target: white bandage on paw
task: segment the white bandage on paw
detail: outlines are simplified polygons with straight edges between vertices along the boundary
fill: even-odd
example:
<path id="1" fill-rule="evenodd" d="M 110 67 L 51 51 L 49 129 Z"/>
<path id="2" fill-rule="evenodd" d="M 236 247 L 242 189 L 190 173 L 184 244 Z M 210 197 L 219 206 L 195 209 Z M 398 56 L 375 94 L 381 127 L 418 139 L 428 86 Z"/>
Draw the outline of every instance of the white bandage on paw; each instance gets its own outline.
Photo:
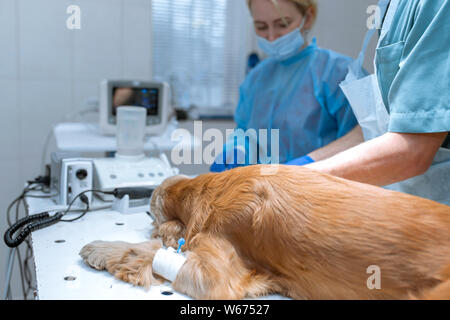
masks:
<path id="1" fill-rule="evenodd" d="M 152 266 L 153 268 L 153 272 L 157 274 L 167 280 L 171 282 L 175 280 L 178 273 L 181 268 L 186 261 L 186 257 L 181 254 L 175 253 L 177 252 L 171 247 L 167 249 L 162 248 L 157 251 L 154 258 Z"/>

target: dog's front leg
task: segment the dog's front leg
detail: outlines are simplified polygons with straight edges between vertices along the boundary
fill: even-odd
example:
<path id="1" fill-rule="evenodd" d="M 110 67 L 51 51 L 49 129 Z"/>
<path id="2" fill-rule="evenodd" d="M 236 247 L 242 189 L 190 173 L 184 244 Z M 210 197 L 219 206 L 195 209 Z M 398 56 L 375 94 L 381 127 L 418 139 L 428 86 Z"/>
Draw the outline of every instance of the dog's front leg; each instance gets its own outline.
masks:
<path id="1" fill-rule="evenodd" d="M 176 249 L 178 248 L 178 240 L 185 237 L 186 228 L 180 220 L 176 219 L 175 220 L 171 220 L 162 224 L 157 228 L 156 227 L 152 235 L 152 238 L 160 237 L 164 245 L 168 247 L 172 247 Z"/>
<path id="2" fill-rule="evenodd" d="M 152 285 L 157 285 L 162 283 L 163 281 L 154 277 L 152 273 L 152 265 L 154 256 L 157 250 L 161 248 L 161 241 L 154 240 L 138 244 L 134 244 L 123 242 L 115 242 L 95 241 L 83 247 L 80 252 L 81 256 L 88 265 L 98 270 L 106 270 L 119 279 L 136 285 L 148 288 Z"/>
<path id="3" fill-rule="evenodd" d="M 255 272 L 247 268 L 229 241 L 209 235 L 199 234 L 188 242 L 187 260 L 179 271 L 175 280 L 172 285 L 175 290 L 186 294 L 195 299 L 208 299 L 231 300 L 242 299 L 246 297 L 254 297 L 267 294 L 273 292 L 273 285 L 267 276 Z"/>

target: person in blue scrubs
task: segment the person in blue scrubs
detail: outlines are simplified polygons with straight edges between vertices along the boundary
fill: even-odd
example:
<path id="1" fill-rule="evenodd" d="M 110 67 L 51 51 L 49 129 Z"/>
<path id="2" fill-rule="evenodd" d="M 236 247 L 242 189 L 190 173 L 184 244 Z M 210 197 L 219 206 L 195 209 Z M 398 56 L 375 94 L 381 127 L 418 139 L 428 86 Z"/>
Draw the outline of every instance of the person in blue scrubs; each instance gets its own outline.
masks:
<path id="1" fill-rule="evenodd" d="M 269 154 L 273 143 L 278 143 L 277 163 L 283 163 L 302 157 L 296 164 L 311 162 L 310 157 L 303 157 L 312 151 L 327 145 L 339 138 L 344 136 L 357 125 L 357 121 L 346 98 L 338 84 L 344 79 L 352 59 L 338 53 L 318 47 L 315 39 L 309 44 L 305 39 L 316 18 L 317 12 L 316 0 L 248 0 L 248 5 L 252 14 L 260 48 L 269 56 L 257 65 L 249 74 L 240 88 L 240 100 L 235 113 L 236 127 L 244 132 L 250 129 L 267 129 L 268 142 L 264 147 Z M 222 154 L 217 157 L 215 162 L 211 167 L 211 171 L 219 172 L 242 165 L 265 163 L 258 155 L 250 159 L 249 144 L 256 143 L 261 148 L 261 141 L 257 138 L 254 142 L 247 141 L 244 146 L 236 146 L 240 143 L 233 136 L 228 141 Z M 279 130 L 279 140 L 271 142 L 271 132 L 274 128 Z M 243 161 L 239 161 L 238 150 L 245 154 Z"/>
<path id="2" fill-rule="evenodd" d="M 362 78 L 347 84 L 346 93 L 357 115 L 360 109 L 377 121 L 371 123 L 362 117 L 358 119 L 362 130 L 355 130 L 350 134 L 334 143 L 332 151 L 328 146 L 308 154 L 317 162 L 308 164 L 306 167 L 338 176 L 419 196 L 450 205 L 450 31 L 450 0 L 380 0 L 380 7 L 384 17 L 375 60 L 376 72 L 371 83 L 369 78 Z M 341 146 L 341 140 L 347 142 Z"/>

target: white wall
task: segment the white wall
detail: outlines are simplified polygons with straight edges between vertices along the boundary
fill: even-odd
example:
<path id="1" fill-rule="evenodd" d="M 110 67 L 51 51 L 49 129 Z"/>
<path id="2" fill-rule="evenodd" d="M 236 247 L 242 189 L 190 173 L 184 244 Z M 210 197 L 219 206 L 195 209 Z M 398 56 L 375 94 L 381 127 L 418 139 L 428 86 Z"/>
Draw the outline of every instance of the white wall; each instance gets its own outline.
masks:
<path id="1" fill-rule="evenodd" d="M 318 0 L 319 8 L 318 17 L 312 35 L 317 37 L 318 43 L 320 47 L 328 48 L 347 55 L 356 59 L 361 49 L 362 43 L 367 30 L 367 20 L 369 17 L 367 10 L 370 5 L 376 5 L 379 0 Z M 368 71 L 373 72 L 373 59 L 378 38 L 374 37 L 368 50 L 364 66 Z"/>
<path id="2" fill-rule="evenodd" d="M 151 75 L 151 47 L 150 0 L 0 0 L 0 189 L 0 232 L 2 236 L 6 228 L 5 210 L 7 206 L 22 190 L 24 181 L 38 176 L 44 142 L 52 125 L 56 124 L 70 111 L 83 105 L 88 98 L 97 96 L 98 83 L 103 78 L 122 78 L 149 79 Z M 313 34 L 317 36 L 320 46 L 356 57 L 366 30 L 367 7 L 378 0 L 320 0 L 319 17 Z M 66 25 L 66 9 L 71 4 L 78 4 L 82 9 L 81 30 L 67 30 Z M 3 291 L 7 248 L 1 242 L 0 247 L 0 290 Z M 20 297 L 19 281 L 15 275 L 13 289 L 16 297 Z M 366 67 L 372 71 L 371 54 L 367 60 Z"/>
<path id="3" fill-rule="evenodd" d="M 63 118 L 70 111 L 83 105 L 88 98 L 98 95 L 98 84 L 102 78 L 118 78 L 149 79 L 151 75 L 151 4 L 148 0 L 0 0 L 0 181 L 0 231 L 2 238 L 7 225 L 5 215 L 7 205 L 20 194 L 25 180 L 34 178 L 38 175 L 45 138 L 51 127 Z M 72 4 L 81 6 L 81 30 L 69 30 L 65 25 L 69 16 L 66 12 L 67 7 Z M 1 240 L 0 249 L 0 289 L 3 294 L 7 248 Z M 14 296 L 20 297 L 21 293 L 16 275 L 13 288 Z M 19 273 L 15 262 L 15 272 Z"/>

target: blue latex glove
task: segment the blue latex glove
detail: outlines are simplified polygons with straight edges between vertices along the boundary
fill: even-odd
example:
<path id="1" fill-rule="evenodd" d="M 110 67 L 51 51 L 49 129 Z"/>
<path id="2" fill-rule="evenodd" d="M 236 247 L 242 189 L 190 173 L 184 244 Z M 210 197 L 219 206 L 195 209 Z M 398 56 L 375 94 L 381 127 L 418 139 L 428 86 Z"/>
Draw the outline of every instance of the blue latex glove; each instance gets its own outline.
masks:
<path id="1" fill-rule="evenodd" d="M 239 167 L 247 165 L 245 164 L 237 164 L 238 154 L 240 158 L 242 155 L 242 151 L 239 149 L 233 148 L 235 149 L 231 152 L 225 152 L 221 154 L 216 158 L 215 162 L 211 165 L 210 170 L 212 172 L 216 172 L 218 173 L 233 169 Z M 232 154 L 234 154 L 234 162 L 232 157 L 231 159 Z M 222 162 L 220 163 L 217 162 Z"/>
<path id="2" fill-rule="evenodd" d="M 316 162 L 310 157 L 308 156 L 303 156 L 303 157 L 292 160 L 286 163 L 286 165 L 292 165 L 301 166 Z"/>
<path id="3" fill-rule="evenodd" d="M 218 164 L 214 162 L 211 166 L 210 168 L 210 172 L 214 172 L 218 173 L 230 170 L 244 165 L 234 164 Z"/>

